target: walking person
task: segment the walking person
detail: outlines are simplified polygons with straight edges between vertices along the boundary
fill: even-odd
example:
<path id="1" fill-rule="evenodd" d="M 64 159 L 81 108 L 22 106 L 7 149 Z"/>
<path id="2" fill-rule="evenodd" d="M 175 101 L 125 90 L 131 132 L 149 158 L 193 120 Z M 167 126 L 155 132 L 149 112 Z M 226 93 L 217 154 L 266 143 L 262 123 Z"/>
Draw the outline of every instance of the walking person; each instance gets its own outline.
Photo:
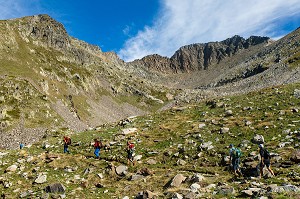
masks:
<path id="1" fill-rule="evenodd" d="M 230 149 L 229 151 L 230 159 L 232 167 L 233 170 L 235 175 L 237 176 L 237 175 L 241 176 L 242 174 L 239 168 L 240 158 L 241 156 L 241 152 L 239 148 L 235 148 L 232 143 L 231 145 L 230 143 L 229 147 Z"/>
<path id="2" fill-rule="evenodd" d="M 135 165 L 134 156 L 135 148 L 134 144 L 129 141 L 127 143 L 127 150 L 126 148 L 127 154 L 127 161 L 128 163 L 126 164 L 130 165 L 130 161 L 133 165 L 133 166 Z"/>
<path id="3" fill-rule="evenodd" d="M 259 151 L 261 159 L 260 164 L 260 173 L 259 177 L 261 178 L 263 175 L 263 170 L 265 165 L 266 167 L 270 173 L 274 176 L 275 176 L 275 175 L 272 169 L 271 168 L 271 161 L 270 163 L 271 156 L 269 152 L 264 146 L 263 144 L 259 144 Z"/>
<path id="4" fill-rule="evenodd" d="M 70 153 L 68 149 L 68 147 L 71 143 L 71 138 L 67 136 L 65 136 L 63 137 L 64 147 L 64 153 Z"/>
<path id="5" fill-rule="evenodd" d="M 102 142 L 97 139 L 94 139 L 94 154 L 96 158 L 96 159 L 100 159 L 100 151 L 102 147 Z"/>

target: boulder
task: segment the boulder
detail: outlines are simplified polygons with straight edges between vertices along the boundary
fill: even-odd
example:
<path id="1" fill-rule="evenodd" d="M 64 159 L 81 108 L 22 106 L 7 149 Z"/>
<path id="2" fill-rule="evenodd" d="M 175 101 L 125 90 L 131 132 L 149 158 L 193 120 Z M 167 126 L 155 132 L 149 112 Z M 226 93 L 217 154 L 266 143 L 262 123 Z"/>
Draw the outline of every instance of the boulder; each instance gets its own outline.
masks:
<path id="1" fill-rule="evenodd" d="M 230 129 L 226 127 L 224 127 L 220 129 L 220 132 L 221 134 L 228 133 Z"/>
<path id="2" fill-rule="evenodd" d="M 126 135 L 134 133 L 137 131 L 137 128 L 126 128 L 128 129 L 123 129 L 122 132 L 123 135 Z"/>
<path id="3" fill-rule="evenodd" d="M 132 180 L 130 181 L 134 181 L 139 180 L 144 178 L 144 176 L 143 175 L 135 174 L 133 175 L 132 175 L 130 179 Z"/>
<path id="4" fill-rule="evenodd" d="M 153 171 L 149 170 L 151 169 L 145 168 L 141 168 L 143 169 L 139 170 L 138 174 L 140 174 L 144 176 L 153 175 Z"/>
<path id="5" fill-rule="evenodd" d="M 156 199 L 157 197 L 158 196 L 154 193 L 148 190 L 144 190 L 144 191 L 139 193 L 135 198 L 136 199 Z"/>
<path id="6" fill-rule="evenodd" d="M 39 175 L 34 182 L 38 184 L 41 184 L 46 182 L 47 180 L 47 175 L 43 174 L 41 175 Z"/>
<path id="7" fill-rule="evenodd" d="M 264 142 L 264 137 L 261 135 L 256 134 L 252 139 L 251 141 L 255 144 L 263 144 Z"/>
<path id="8" fill-rule="evenodd" d="M 199 124 L 198 128 L 201 129 L 205 127 L 207 125 L 204 123 L 200 123 L 202 124 Z"/>
<path id="9" fill-rule="evenodd" d="M 299 162 L 300 164 L 300 150 L 295 150 L 291 155 L 291 156 L 290 160 L 298 164 Z"/>
<path id="10" fill-rule="evenodd" d="M 199 174 L 194 174 L 191 179 L 190 181 L 193 183 L 201 182 L 201 181 L 205 180 L 205 177 L 203 175 Z"/>
<path id="11" fill-rule="evenodd" d="M 55 184 L 51 184 L 47 186 L 44 190 L 46 191 L 44 192 L 51 193 L 65 193 L 66 189 L 63 184 L 59 183 L 53 183 Z"/>
<path id="12" fill-rule="evenodd" d="M 153 159 L 149 159 L 147 162 L 147 164 L 152 165 L 157 164 L 157 162 Z"/>
<path id="13" fill-rule="evenodd" d="M 178 187 L 182 184 L 181 183 L 185 181 L 186 177 L 185 178 L 182 174 L 178 174 L 170 180 L 167 184 L 166 187 Z"/>
<path id="14" fill-rule="evenodd" d="M 192 192 L 196 192 L 202 187 L 198 184 L 196 183 L 193 183 L 190 187 L 190 188 Z"/>
<path id="15" fill-rule="evenodd" d="M 16 165 L 12 165 L 8 167 L 5 171 L 6 172 L 15 172 L 17 170 L 18 166 Z"/>
<path id="16" fill-rule="evenodd" d="M 183 196 L 178 193 L 174 193 L 172 196 L 172 199 L 183 199 Z"/>
<path id="17" fill-rule="evenodd" d="M 142 155 L 136 155 L 135 157 L 134 155 L 134 160 L 137 161 L 141 160 L 142 159 Z"/>
<path id="18" fill-rule="evenodd" d="M 227 110 L 226 109 L 225 114 L 226 117 L 231 116 L 233 115 L 233 111 L 231 110 Z"/>
<path id="19" fill-rule="evenodd" d="M 221 186 L 223 187 L 218 187 L 218 189 L 217 193 L 223 195 L 232 195 L 236 193 L 235 189 L 233 187 Z"/>
<path id="20" fill-rule="evenodd" d="M 127 174 L 128 167 L 124 165 L 119 165 L 121 166 L 116 167 L 116 170 L 115 168 L 117 175 L 118 175 L 122 176 Z"/>
<path id="21" fill-rule="evenodd" d="M 209 150 L 215 147 L 213 146 L 211 141 L 209 141 L 204 143 L 203 143 L 199 146 L 200 150 Z"/>
<path id="22" fill-rule="evenodd" d="M 248 188 L 248 189 L 241 191 L 244 195 L 249 196 L 256 196 L 260 193 L 262 189 L 260 188 Z"/>
<path id="23" fill-rule="evenodd" d="M 183 166 L 186 165 L 186 161 L 185 161 L 181 159 L 180 158 L 177 162 L 178 167 L 179 166 Z"/>

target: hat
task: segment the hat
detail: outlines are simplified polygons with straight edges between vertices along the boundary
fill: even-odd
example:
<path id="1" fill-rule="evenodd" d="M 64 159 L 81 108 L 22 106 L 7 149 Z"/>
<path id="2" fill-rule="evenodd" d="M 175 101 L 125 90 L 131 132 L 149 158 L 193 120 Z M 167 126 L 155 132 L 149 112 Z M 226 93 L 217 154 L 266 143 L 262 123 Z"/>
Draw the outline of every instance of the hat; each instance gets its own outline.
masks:
<path id="1" fill-rule="evenodd" d="M 230 144 L 229 146 L 230 148 L 233 147 L 233 144 Z"/>
<path id="2" fill-rule="evenodd" d="M 259 148 L 263 148 L 265 146 L 263 144 L 259 144 Z"/>

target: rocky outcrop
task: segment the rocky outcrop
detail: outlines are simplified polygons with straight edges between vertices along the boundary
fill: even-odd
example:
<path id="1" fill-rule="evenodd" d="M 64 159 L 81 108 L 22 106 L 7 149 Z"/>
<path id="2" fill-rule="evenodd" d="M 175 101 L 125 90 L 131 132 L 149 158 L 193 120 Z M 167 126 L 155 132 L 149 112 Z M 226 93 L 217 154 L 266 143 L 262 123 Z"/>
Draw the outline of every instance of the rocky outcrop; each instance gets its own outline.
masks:
<path id="1" fill-rule="evenodd" d="M 53 47 L 58 49 L 62 49 L 66 48 L 70 46 L 70 39 L 63 25 L 47 15 L 35 15 L 35 16 L 23 18 L 22 20 L 19 20 L 19 30 L 24 39 L 28 40 L 28 36 L 34 39 L 37 43 L 45 45 L 48 47 Z"/>
<path id="2" fill-rule="evenodd" d="M 175 53 L 171 58 L 163 57 L 159 55 L 150 55 L 143 58 L 132 62 L 134 64 L 139 64 L 153 70 L 168 72 L 178 73 L 183 72 L 189 72 L 207 69 L 212 65 L 218 64 L 226 58 L 236 55 L 239 51 L 250 48 L 252 46 L 262 44 L 266 44 L 270 38 L 266 37 L 252 36 L 247 39 L 239 36 L 235 36 L 220 42 L 213 42 L 202 44 L 195 44 L 184 46 L 179 49 Z"/>

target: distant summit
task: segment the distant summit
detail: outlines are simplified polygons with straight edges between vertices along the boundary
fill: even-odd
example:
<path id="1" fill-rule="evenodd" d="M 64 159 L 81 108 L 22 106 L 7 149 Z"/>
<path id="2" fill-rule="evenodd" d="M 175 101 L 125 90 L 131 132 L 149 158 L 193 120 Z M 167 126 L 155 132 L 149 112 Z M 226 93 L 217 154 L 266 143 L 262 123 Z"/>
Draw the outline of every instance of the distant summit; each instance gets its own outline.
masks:
<path id="1" fill-rule="evenodd" d="M 220 42 L 213 42 L 187 45 L 182 47 L 178 50 L 175 53 L 170 59 L 166 57 L 162 57 L 158 55 L 150 55 L 138 60 L 133 61 L 132 64 L 142 65 L 150 69 L 159 70 L 157 71 L 176 73 L 189 72 L 207 69 L 209 66 L 220 63 L 226 58 L 232 57 L 242 50 L 250 48 L 257 45 L 267 44 L 270 39 L 269 37 L 252 36 L 246 39 L 237 35 Z"/>

